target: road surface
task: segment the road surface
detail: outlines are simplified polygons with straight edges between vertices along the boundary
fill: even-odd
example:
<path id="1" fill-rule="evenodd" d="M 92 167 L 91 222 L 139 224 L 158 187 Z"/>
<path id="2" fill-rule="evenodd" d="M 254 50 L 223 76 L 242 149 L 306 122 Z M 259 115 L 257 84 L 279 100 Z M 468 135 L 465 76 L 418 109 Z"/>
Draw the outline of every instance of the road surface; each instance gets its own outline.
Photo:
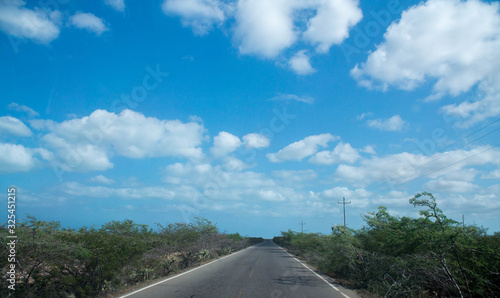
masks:
<path id="1" fill-rule="evenodd" d="M 351 291 L 344 289 L 337 285 L 332 285 L 327 282 L 271 241 L 266 241 L 182 274 L 170 278 L 134 292 L 121 296 L 130 298 L 149 297 L 223 298 L 227 297 L 236 298 L 255 298 L 265 297 L 274 298 L 297 297 L 336 297 L 340 298 L 351 297 L 358 297 Z"/>

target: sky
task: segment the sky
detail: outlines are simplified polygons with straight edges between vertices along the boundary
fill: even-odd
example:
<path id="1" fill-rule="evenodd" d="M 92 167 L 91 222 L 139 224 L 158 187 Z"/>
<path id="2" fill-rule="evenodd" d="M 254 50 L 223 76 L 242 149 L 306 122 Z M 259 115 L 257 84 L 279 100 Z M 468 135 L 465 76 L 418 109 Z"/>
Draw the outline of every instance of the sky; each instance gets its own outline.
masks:
<path id="1" fill-rule="evenodd" d="M 0 184 L 7 198 L 7 187 L 17 186 L 16 216 L 22 219 L 27 213 L 46 221 L 60 221 L 64 227 L 98 226 L 109 221 L 129 219 L 155 227 L 157 223 L 191 222 L 196 216 L 209 219 L 223 232 L 270 238 L 290 229 L 299 232 L 304 221 L 304 231 L 329 234 L 332 226 L 343 224 L 342 197 L 346 199 L 347 226 L 361 229 L 364 215 L 385 205 L 392 215 L 417 217 L 419 209 L 409 204 L 409 199 L 421 191 L 432 192 L 448 218 L 488 228 L 489 234 L 500 230 L 500 39 L 500 7 L 498 1 L 456 0 L 400 1 L 334 0 L 159 0 L 148 1 L 112 0 L 93 1 L 67 0 L 36 1 L 0 0 Z"/>

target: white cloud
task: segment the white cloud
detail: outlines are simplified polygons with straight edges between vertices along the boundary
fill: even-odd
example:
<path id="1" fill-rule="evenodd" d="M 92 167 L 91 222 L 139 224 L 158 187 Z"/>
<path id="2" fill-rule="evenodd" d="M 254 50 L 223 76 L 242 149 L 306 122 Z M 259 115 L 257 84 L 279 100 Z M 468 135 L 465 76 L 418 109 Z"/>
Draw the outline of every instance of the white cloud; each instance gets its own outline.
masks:
<path id="1" fill-rule="evenodd" d="M 479 186 L 466 181 L 460 181 L 446 180 L 439 178 L 441 179 L 432 180 L 426 183 L 423 188 L 429 191 L 444 192 L 461 193 L 465 193 L 470 192 L 476 190 Z"/>
<path id="2" fill-rule="evenodd" d="M 500 179 L 500 169 L 497 169 L 487 174 L 484 174 L 482 177 L 482 179 Z"/>
<path id="3" fill-rule="evenodd" d="M 350 28 L 357 24 L 362 18 L 362 12 L 358 5 L 358 0 L 328 0 L 326 1 L 318 1 L 319 5 L 316 15 L 308 21 L 308 28 L 303 34 L 304 39 L 312 44 L 317 46 L 316 50 L 319 52 L 324 53 L 328 52 L 331 46 L 335 44 L 339 44 L 348 37 Z"/>
<path id="4" fill-rule="evenodd" d="M 74 182 L 67 182 L 60 185 L 60 190 L 66 194 L 75 196 L 79 196 L 99 198 L 112 198 L 114 197 L 126 199 L 161 199 L 170 200 L 175 197 L 175 193 L 169 189 L 164 187 L 144 187 L 122 188 L 116 188 L 105 186 L 89 186 Z"/>
<path id="5" fill-rule="evenodd" d="M 236 1 L 218 0 L 164 0 L 162 7 L 164 14 L 179 16 L 183 25 L 192 28 L 195 34 L 200 35 L 207 34 L 214 25 L 221 27 L 225 24 L 229 24 L 234 46 L 238 48 L 239 53 L 245 55 L 253 55 L 267 59 L 274 59 L 300 41 L 303 47 L 313 48 L 319 53 L 327 53 L 332 45 L 339 44 L 349 36 L 349 30 L 361 20 L 362 13 L 357 0 L 243 0 Z M 315 71 L 309 61 L 309 57 L 305 54 L 306 50 L 302 48 L 289 62 L 290 68 L 300 75 L 310 74 Z"/>
<path id="6" fill-rule="evenodd" d="M 89 179 L 89 182 L 100 184 L 102 184 L 109 185 L 114 183 L 115 181 L 106 177 L 102 175 L 98 175 L 98 176 L 93 177 Z"/>
<path id="7" fill-rule="evenodd" d="M 339 138 L 328 133 L 317 135 L 309 136 L 299 141 L 293 143 L 287 146 L 276 153 L 267 154 L 268 159 L 272 162 L 281 162 L 291 160 L 299 161 L 308 156 L 315 154 L 318 150 L 319 147 L 327 147 L 327 144 L 331 141 L 337 140 Z"/>
<path id="8" fill-rule="evenodd" d="M 441 109 L 442 112 L 452 116 L 449 118 L 456 116 L 461 120 L 455 122 L 454 124 L 460 127 L 467 128 L 488 118 L 500 115 L 500 78 L 499 83 L 495 88 L 488 88 L 488 90 L 483 90 L 486 84 L 482 84 L 479 86 L 481 90 L 482 98 L 475 101 L 467 101 L 457 104 L 444 105 Z"/>
<path id="9" fill-rule="evenodd" d="M 124 0 L 105 0 L 104 2 L 108 5 L 112 7 L 114 9 L 118 11 L 123 12 L 125 9 L 125 5 Z"/>
<path id="10" fill-rule="evenodd" d="M 254 54 L 268 58 L 274 58 L 284 49 L 289 47 L 294 44 L 298 37 L 294 29 L 292 14 L 293 10 L 290 1 L 282 0 L 271 1 L 265 0 L 242 0 L 238 2 L 236 16 L 235 39 L 239 45 L 239 51 L 243 54 Z"/>
<path id="11" fill-rule="evenodd" d="M 345 196 L 346 200 L 346 201 L 350 199 L 366 199 L 370 197 L 371 195 L 372 194 L 364 189 L 361 189 L 351 190 L 345 187 L 333 187 L 335 188 L 328 189 L 322 192 L 322 195 L 328 198 L 333 198 L 340 199 Z"/>
<path id="12" fill-rule="evenodd" d="M 306 54 L 306 50 L 302 50 L 298 52 L 289 60 L 289 65 L 290 67 L 296 74 L 301 75 L 308 75 L 313 73 L 317 71 L 311 66 L 309 58 Z"/>
<path id="13" fill-rule="evenodd" d="M 349 143 L 343 144 L 345 143 L 341 142 L 331 151 L 322 151 L 318 153 L 309 159 L 309 162 L 320 164 L 329 165 L 337 163 L 353 163 L 357 161 L 361 157 L 357 150 L 352 147 Z"/>
<path id="14" fill-rule="evenodd" d="M 165 0 L 162 5 L 163 12 L 166 14 L 173 14 L 181 17 L 181 21 L 184 26 L 192 28 L 195 34 L 202 35 L 206 34 L 212 28 L 214 24 L 221 24 L 225 19 L 225 10 L 229 8 L 223 3 L 217 0 Z"/>
<path id="15" fill-rule="evenodd" d="M 53 133 L 49 133 L 41 138 L 41 142 L 47 146 L 51 150 L 55 152 L 57 159 L 51 160 L 52 165 L 56 166 L 64 171 L 102 171 L 113 168 L 113 164 L 109 161 L 111 153 L 101 146 L 93 144 L 82 136 L 80 140 L 68 140 Z"/>
<path id="16" fill-rule="evenodd" d="M 400 131 L 404 129 L 408 125 L 399 115 L 395 115 L 388 119 L 383 119 L 369 120 L 368 119 L 367 124 L 369 127 L 384 131 Z"/>
<path id="17" fill-rule="evenodd" d="M 90 13 L 77 13 L 69 18 L 69 23 L 74 26 L 80 29 L 85 29 L 96 34 L 96 35 L 100 35 L 104 32 L 110 29 L 104 24 L 103 20 Z"/>
<path id="18" fill-rule="evenodd" d="M 8 34 L 12 35 L 19 38 L 26 38 L 39 43 L 47 44 L 58 37 L 60 32 L 60 17 L 61 15 L 59 11 L 51 11 L 37 8 L 33 10 L 24 7 L 25 2 L 16 0 L 12 1 L 0 1 L 0 29 Z"/>
<path id="19" fill-rule="evenodd" d="M 39 116 L 39 113 L 35 111 L 29 107 L 12 102 L 8 106 L 9 110 L 11 110 L 19 112 L 23 112 L 27 114 L 28 116 L 33 117 Z"/>
<path id="20" fill-rule="evenodd" d="M 242 161 L 234 157 L 227 157 L 224 159 L 224 163 L 223 165 L 226 170 L 231 172 L 236 171 L 241 171 L 250 167 L 250 166 L 246 164 Z"/>
<path id="21" fill-rule="evenodd" d="M 357 6 L 358 2 L 349 0 L 316 0 L 312 1 L 306 0 L 291 1 L 283 0 L 270 1 L 266 0 L 243 0 L 238 2 L 236 13 L 236 20 L 235 39 L 239 46 L 240 54 L 253 54 L 267 58 L 274 58 L 282 51 L 290 47 L 301 39 L 315 46 L 318 52 L 327 52 L 332 45 L 341 43 L 348 35 L 348 30 L 362 18 L 361 10 Z M 309 18 L 310 14 L 305 12 L 315 11 L 315 15 Z"/>
<path id="22" fill-rule="evenodd" d="M 377 195 L 371 198 L 369 203 L 373 208 L 381 206 L 385 206 L 391 209 L 387 210 L 392 214 L 401 215 L 401 213 L 412 216 L 415 216 L 412 214 L 408 214 L 414 210 L 408 208 L 409 206 L 409 201 L 413 196 L 404 191 L 393 190 L 386 193 Z"/>
<path id="23" fill-rule="evenodd" d="M 318 176 L 313 170 L 297 171 L 279 171 L 272 173 L 278 180 L 271 179 L 265 174 L 248 171 L 238 172 L 224 171 L 222 166 L 212 166 L 208 164 L 178 163 L 166 167 L 164 181 L 170 184 L 169 189 L 175 192 L 177 198 L 188 200 L 197 210 L 207 209 L 214 210 L 227 210 L 231 212 L 239 212 L 279 217 L 283 216 L 331 214 L 339 209 L 329 200 L 324 200 L 313 192 L 297 190 L 297 185 L 314 179 Z"/>
<path id="24" fill-rule="evenodd" d="M 18 119 L 13 117 L 7 116 L 3 116 L 1 117 L 0 118 L 0 132 L 2 135 L 5 134 L 9 134 L 22 137 L 27 137 L 32 136 L 32 132 L 31 131 L 25 124 Z"/>
<path id="25" fill-rule="evenodd" d="M 363 113 L 359 115 L 356 117 L 358 121 L 362 120 L 367 117 L 373 115 L 373 113 L 371 112 L 367 112 L 369 113 Z"/>
<path id="26" fill-rule="evenodd" d="M 463 214 L 466 210 L 466 222 L 471 218 L 482 219 L 490 217 L 497 220 L 500 209 L 500 196 L 498 195 L 500 190 L 500 185 L 498 184 L 487 188 L 481 188 L 474 195 L 470 194 L 465 195 L 457 194 L 448 196 L 446 203 L 451 207 L 457 210 L 459 214 Z"/>
<path id="27" fill-rule="evenodd" d="M 480 146 L 469 150 L 458 150 L 440 153 L 435 153 L 429 156 L 404 152 L 397 154 L 380 157 L 374 156 L 368 159 L 362 159 L 359 166 L 344 165 L 346 164 L 339 165 L 334 175 L 337 180 L 347 182 L 357 186 L 365 186 L 374 183 L 386 183 L 389 185 L 396 185 L 407 182 L 420 177 L 425 177 L 428 179 L 436 179 L 440 178 L 450 181 L 463 181 L 472 182 L 478 172 L 472 167 L 475 166 L 491 164 L 496 165 L 500 164 L 500 150 L 487 146 Z"/>
<path id="28" fill-rule="evenodd" d="M 361 150 L 360 151 L 365 153 L 372 154 L 376 154 L 376 152 L 374 148 L 372 146 L 368 145 L 366 146 Z"/>
<path id="29" fill-rule="evenodd" d="M 458 105 L 449 105 L 443 108 L 444 113 L 472 118 L 463 126 L 469 126 L 486 118 L 500 114 L 500 76 L 498 72 L 500 65 L 500 25 L 499 2 L 487 3 L 479 1 L 439 0 L 429 0 L 404 11 L 400 20 L 391 24 L 384 36 L 385 40 L 369 56 L 366 62 L 358 65 L 350 72 L 362 85 L 385 89 L 390 85 L 402 89 L 412 90 L 428 81 L 433 82 L 433 92 L 429 99 L 437 99 L 447 94 L 455 96 L 471 90 L 476 85 L 483 94 L 477 101 L 462 103 Z"/>
<path id="30" fill-rule="evenodd" d="M 314 98 L 313 98 L 309 96 L 300 96 L 293 94 L 279 94 L 279 95 L 272 98 L 269 100 L 276 101 L 287 101 L 285 102 L 294 101 L 301 102 L 305 103 L 310 104 L 314 103 Z"/>
<path id="31" fill-rule="evenodd" d="M 25 172 L 30 170 L 34 168 L 36 164 L 37 160 L 33 156 L 33 151 L 21 145 L 12 144 L 4 143 L 0 143 L 0 172 L 8 173 L 21 172 Z"/>
<path id="32" fill-rule="evenodd" d="M 211 152 L 214 156 L 218 157 L 225 156 L 230 153 L 234 151 L 241 146 L 242 142 L 238 137 L 224 131 L 223 131 L 213 138 L 213 147 L 211 148 Z"/>
<path id="33" fill-rule="evenodd" d="M 257 194 L 259 198 L 265 201 L 281 202 L 286 201 L 286 198 L 280 193 L 274 190 L 268 189 L 265 190 L 263 189 L 257 191 Z"/>
<path id="34" fill-rule="evenodd" d="M 243 145 L 244 144 L 246 149 L 255 148 L 264 148 L 269 146 L 270 144 L 270 139 L 266 136 L 256 133 L 252 133 L 246 135 L 242 137 L 243 141 Z"/>
<path id="35" fill-rule="evenodd" d="M 339 202 L 342 202 L 342 198 L 346 198 L 346 202 L 351 202 L 353 208 L 367 209 L 371 203 L 373 194 L 366 190 L 362 188 L 352 190 L 346 187 L 333 187 L 335 188 L 328 189 L 320 193 L 320 195 L 338 206 Z M 341 204 L 339 208 L 342 208 Z"/>
<path id="36" fill-rule="evenodd" d="M 164 182 L 171 184 L 173 189 L 176 189 L 176 186 L 189 186 L 199 190 L 197 195 L 216 200 L 241 200 L 247 196 L 249 191 L 276 186 L 272 179 L 267 178 L 264 174 L 247 171 L 246 172 L 234 171 L 224 171 L 221 166 L 215 166 L 205 163 L 198 164 L 190 163 L 176 163 L 166 167 Z"/>
<path id="37" fill-rule="evenodd" d="M 55 151 L 62 168 L 68 171 L 79 171 L 102 170 L 110 169 L 113 165 L 110 161 L 111 156 L 118 155 L 130 158 L 161 157 L 166 156 L 199 159 L 204 156 L 200 147 L 205 130 L 202 124 L 194 122 L 183 123 L 178 120 L 162 120 L 150 117 L 146 117 L 142 114 L 129 110 L 124 110 L 118 114 L 108 112 L 104 110 L 96 110 L 90 116 L 69 120 L 59 123 L 48 120 L 34 120 L 30 122 L 33 128 L 46 130 L 50 131 L 40 139 L 48 148 Z"/>
<path id="38" fill-rule="evenodd" d="M 278 171 L 274 171 L 273 170 L 272 175 L 280 179 L 286 184 L 294 185 L 295 187 L 299 184 L 316 179 L 318 175 L 315 171 L 311 170 L 280 170 Z"/>

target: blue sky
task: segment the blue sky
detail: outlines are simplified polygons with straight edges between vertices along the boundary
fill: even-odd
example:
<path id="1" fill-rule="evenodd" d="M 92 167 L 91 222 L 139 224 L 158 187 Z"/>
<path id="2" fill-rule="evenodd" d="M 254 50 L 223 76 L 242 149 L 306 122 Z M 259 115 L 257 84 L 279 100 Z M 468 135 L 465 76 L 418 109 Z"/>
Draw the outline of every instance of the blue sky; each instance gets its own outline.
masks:
<path id="1" fill-rule="evenodd" d="M 362 215 L 383 205 L 399 216 L 416 216 L 418 211 L 408 204 L 408 199 L 422 190 L 434 193 L 447 216 L 489 228 L 489 232 L 500 231 L 500 151 L 498 140 L 500 125 L 500 14 L 498 2 L 442 0 L 412 1 L 297 0 L 293 1 L 244 0 L 84 1 L 0 1 L 0 86 L 2 91 L 0 110 L 0 179 L 3 190 L 12 184 L 18 187 L 18 217 L 28 213 L 45 220 L 57 220 L 70 227 L 98 225 L 111 220 L 131 219 L 144 224 L 182 222 L 199 215 L 215 222 L 222 231 L 269 237 L 288 229 L 299 230 L 303 220 L 307 231 L 328 233 L 332 225 L 343 223 L 341 197 L 353 202 L 347 206 L 347 225 L 356 228 L 363 226 Z"/>

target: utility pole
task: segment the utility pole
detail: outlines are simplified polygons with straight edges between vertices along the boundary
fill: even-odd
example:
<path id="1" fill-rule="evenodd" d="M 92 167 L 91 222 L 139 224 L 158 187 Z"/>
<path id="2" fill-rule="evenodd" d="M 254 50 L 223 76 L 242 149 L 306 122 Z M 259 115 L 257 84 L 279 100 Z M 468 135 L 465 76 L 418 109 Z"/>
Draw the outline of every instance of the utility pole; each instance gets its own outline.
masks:
<path id="1" fill-rule="evenodd" d="M 344 228 L 346 228 L 346 222 L 345 207 L 346 204 L 351 204 L 351 201 L 347 202 L 345 201 L 345 197 L 343 197 L 343 201 L 341 203 L 339 200 L 338 204 L 343 204 L 343 208 L 344 222 Z"/>
<path id="2" fill-rule="evenodd" d="M 464 214 L 462 214 L 462 224 L 465 229 L 465 227 Z"/>
<path id="3" fill-rule="evenodd" d="M 301 225 L 301 232 L 303 235 L 303 227 L 305 224 L 302 220 L 299 224 Z"/>

